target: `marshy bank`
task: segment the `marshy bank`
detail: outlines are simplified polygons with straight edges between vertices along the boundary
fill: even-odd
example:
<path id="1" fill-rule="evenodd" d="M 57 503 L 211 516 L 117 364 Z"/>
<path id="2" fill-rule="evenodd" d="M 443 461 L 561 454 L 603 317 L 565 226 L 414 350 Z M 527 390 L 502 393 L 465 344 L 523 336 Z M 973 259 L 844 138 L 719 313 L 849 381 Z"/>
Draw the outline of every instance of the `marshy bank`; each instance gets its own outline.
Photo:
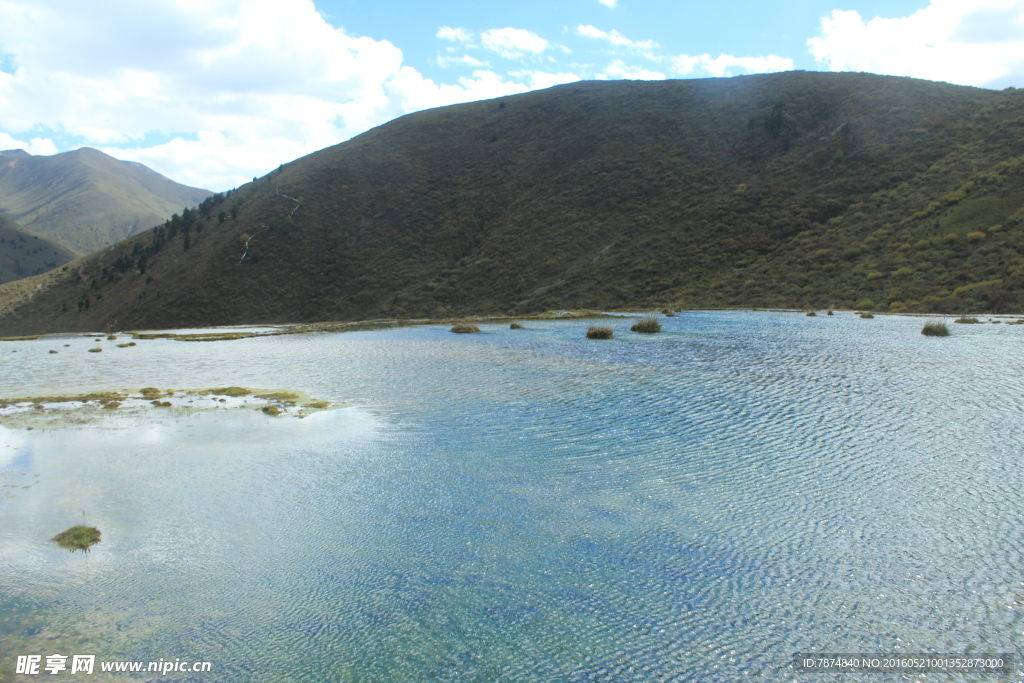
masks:
<path id="1" fill-rule="evenodd" d="M 142 416 L 153 410 L 190 413 L 201 411 L 249 409 L 260 410 L 275 417 L 281 415 L 301 418 L 318 411 L 345 406 L 313 398 L 301 392 L 260 390 L 237 387 L 162 390 L 154 387 L 73 394 L 0 398 L 0 426 L 11 428 L 50 428 L 86 424 L 114 411 Z"/>

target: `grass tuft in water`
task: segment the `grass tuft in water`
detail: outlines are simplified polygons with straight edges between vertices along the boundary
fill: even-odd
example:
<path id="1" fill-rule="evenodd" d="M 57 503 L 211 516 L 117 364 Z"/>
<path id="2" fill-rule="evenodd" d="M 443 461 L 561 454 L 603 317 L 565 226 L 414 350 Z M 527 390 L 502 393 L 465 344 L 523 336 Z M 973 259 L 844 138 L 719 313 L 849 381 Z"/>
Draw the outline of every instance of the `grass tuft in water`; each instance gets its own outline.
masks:
<path id="1" fill-rule="evenodd" d="M 73 552 L 80 550 L 87 552 L 91 546 L 99 542 L 101 537 L 101 533 L 97 528 L 77 525 L 62 532 L 51 539 L 61 547 Z"/>
<path id="2" fill-rule="evenodd" d="M 963 324 L 980 324 L 979 319 L 974 317 L 967 317 L 963 316 L 953 321 L 954 323 Z"/>
<path id="3" fill-rule="evenodd" d="M 469 333 L 476 333 L 480 332 L 479 327 L 475 325 L 463 323 L 458 323 L 453 326 L 450 331 L 454 333 L 464 334 Z"/>
<path id="4" fill-rule="evenodd" d="M 590 326 L 586 333 L 586 338 L 591 339 L 613 339 L 613 329 L 606 327 L 602 327 Z"/>
<path id="5" fill-rule="evenodd" d="M 280 415 L 282 411 L 275 405 L 269 405 L 262 408 L 262 412 L 270 416 L 276 417 Z"/>
<path id="6" fill-rule="evenodd" d="M 817 315 L 815 311 L 808 311 L 806 314 L 807 317 L 816 317 Z"/>
<path id="7" fill-rule="evenodd" d="M 864 312 L 860 314 L 860 318 L 866 319 L 870 319 L 875 318 L 873 314 L 869 312 Z"/>
<path id="8" fill-rule="evenodd" d="M 661 332 L 662 328 L 655 316 L 648 316 L 631 326 L 630 330 L 639 333 L 651 334 Z"/>
<path id="9" fill-rule="evenodd" d="M 93 348 L 89 349 L 90 354 L 91 353 L 98 353 L 102 352 L 102 349 L 100 348 Z"/>
<path id="10" fill-rule="evenodd" d="M 939 337 L 949 336 L 950 332 L 945 322 L 927 321 L 921 330 L 921 334 L 927 336 L 941 336 Z"/>
<path id="11" fill-rule="evenodd" d="M 252 391 L 243 387 L 232 386 L 220 389 L 214 389 L 209 393 L 234 397 L 239 397 L 251 395 Z"/>
<path id="12" fill-rule="evenodd" d="M 510 329 L 524 329 L 524 327 L 520 324 L 516 322 L 512 322 L 510 326 Z"/>

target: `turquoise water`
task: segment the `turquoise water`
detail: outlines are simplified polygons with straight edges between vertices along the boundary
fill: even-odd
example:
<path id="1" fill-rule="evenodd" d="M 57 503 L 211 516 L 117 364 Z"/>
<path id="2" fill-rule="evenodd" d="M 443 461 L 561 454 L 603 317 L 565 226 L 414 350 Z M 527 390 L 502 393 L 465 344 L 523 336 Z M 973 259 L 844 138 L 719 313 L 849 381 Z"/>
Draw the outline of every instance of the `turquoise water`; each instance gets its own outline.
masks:
<path id="1" fill-rule="evenodd" d="M 97 422 L 52 430 L 0 429 L 0 669 L 11 678 L 16 654 L 93 653 L 101 660 L 187 659 L 213 662 L 213 673 L 133 680 L 304 681 L 611 681 L 858 680 L 792 672 L 795 652 L 1012 652 L 1021 648 L 1024 601 L 1024 326 L 951 324 L 952 338 L 923 338 L 919 318 L 698 311 L 663 320 L 666 333 L 649 337 L 628 332 L 630 320 L 614 321 L 616 340 L 587 341 L 582 334 L 591 321 L 528 322 L 522 332 L 485 324 L 480 335 L 452 335 L 445 326 L 312 334 L 206 343 L 147 340 L 128 350 L 80 336 L 0 344 L 0 396 L 153 386 L 176 389 L 233 385 L 296 390 L 350 406 L 300 419 L 271 418 L 255 411 L 116 413 Z M 65 552 L 46 540 L 84 517 L 104 538 L 89 554 Z M 959 680 L 937 673 L 914 680 Z"/>

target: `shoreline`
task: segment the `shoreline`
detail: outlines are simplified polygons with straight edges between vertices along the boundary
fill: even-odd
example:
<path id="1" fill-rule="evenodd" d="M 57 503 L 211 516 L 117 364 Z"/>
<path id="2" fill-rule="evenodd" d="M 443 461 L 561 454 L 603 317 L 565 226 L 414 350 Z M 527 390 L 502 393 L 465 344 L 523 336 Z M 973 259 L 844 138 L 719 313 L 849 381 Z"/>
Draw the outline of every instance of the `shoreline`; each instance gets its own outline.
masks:
<path id="1" fill-rule="evenodd" d="M 19 336 L 0 337 L 0 342 L 35 340 L 48 337 L 125 335 L 137 340 L 171 339 L 177 341 L 224 341 L 247 338 L 323 332 L 346 331 L 431 325 L 452 325 L 460 323 L 490 324 L 529 321 L 572 320 L 601 318 L 638 317 L 660 313 L 661 309 L 631 309 L 624 309 L 547 311 L 541 314 L 518 316 L 503 315 L 405 319 L 387 318 L 345 322 L 331 321 L 312 323 L 254 324 L 225 326 L 222 332 L 174 332 L 162 330 L 188 330 L 184 327 L 138 330 L 121 330 L 110 332 L 58 332 Z M 930 313 L 869 311 L 874 315 L 919 318 L 934 318 L 981 317 L 1000 321 L 1024 319 L 1024 313 Z M 686 309 L 674 311 L 675 315 L 714 311 L 795 313 L 805 314 L 811 311 L 828 310 L 854 314 L 863 312 L 857 309 L 731 308 Z M 254 327 L 274 329 L 258 331 L 237 330 Z M 199 329 L 219 329 L 218 326 L 205 326 Z"/>

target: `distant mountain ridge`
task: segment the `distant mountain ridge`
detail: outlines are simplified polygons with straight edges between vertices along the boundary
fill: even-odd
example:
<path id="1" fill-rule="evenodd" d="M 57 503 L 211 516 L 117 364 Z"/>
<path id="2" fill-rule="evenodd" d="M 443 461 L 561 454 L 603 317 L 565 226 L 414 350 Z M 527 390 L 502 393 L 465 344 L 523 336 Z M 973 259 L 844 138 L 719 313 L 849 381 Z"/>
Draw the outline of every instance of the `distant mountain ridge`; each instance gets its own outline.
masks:
<path id="1" fill-rule="evenodd" d="M 33 156 L 22 150 L 0 151 L 0 214 L 28 229 L 79 252 L 88 253 L 107 246 L 162 222 L 185 207 L 195 206 L 210 195 L 210 191 L 181 185 L 139 163 L 121 161 L 90 147 L 50 156 Z"/>
<path id="2" fill-rule="evenodd" d="M 14 335 L 44 332 L 496 314 L 517 315 L 557 308 L 827 307 L 939 313 L 1024 312 L 1024 90 L 995 91 L 871 74 L 790 72 L 723 79 L 646 82 L 581 82 L 494 100 L 450 106 L 404 116 L 339 145 L 302 157 L 225 195 L 213 195 L 177 218 L 49 273 L 0 286 L 0 334 Z"/>

